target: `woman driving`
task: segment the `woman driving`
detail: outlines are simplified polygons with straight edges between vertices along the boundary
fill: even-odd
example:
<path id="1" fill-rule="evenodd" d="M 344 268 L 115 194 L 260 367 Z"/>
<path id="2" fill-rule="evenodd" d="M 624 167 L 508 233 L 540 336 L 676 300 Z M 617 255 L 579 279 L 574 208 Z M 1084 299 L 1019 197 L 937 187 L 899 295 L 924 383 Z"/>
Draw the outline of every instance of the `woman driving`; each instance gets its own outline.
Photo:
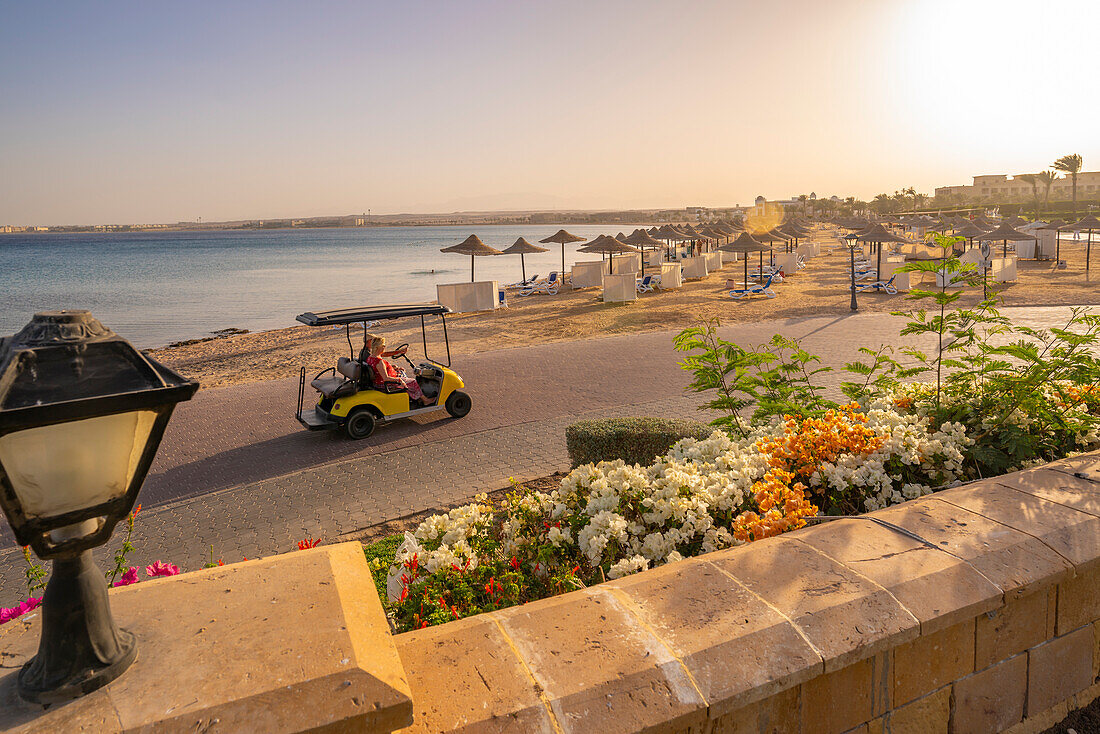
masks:
<path id="1" fill-rule="evenodd" d="M 382 383 L 399 384 L 407 391 L 410 397 L 410 403 L 415 400 L 423 406 L 431 405 L 432 401 L 424 396 L 419 384 L 414 376 L 407 376 L 403 370 L 394 367 L 386 358 L 404 355 L 405 349 L 400 349 L 388 352 L 384 351 L 385 347 L 385 337 L 374 335 L 367 335 L 366 339 L 369 355 L 366 361 L 367 367 L 373 371 L 377 381 Z"/>

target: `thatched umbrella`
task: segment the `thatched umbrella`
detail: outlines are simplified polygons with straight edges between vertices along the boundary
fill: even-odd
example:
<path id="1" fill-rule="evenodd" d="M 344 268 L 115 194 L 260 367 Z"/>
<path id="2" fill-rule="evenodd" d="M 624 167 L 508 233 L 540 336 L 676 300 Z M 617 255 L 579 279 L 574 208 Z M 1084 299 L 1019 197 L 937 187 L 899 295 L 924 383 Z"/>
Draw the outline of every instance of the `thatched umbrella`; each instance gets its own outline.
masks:
<path id="1" fill-rule="evenodd" d="M 1092 215 L 1089 215 L 1067 226 L 1068 229 L 1079 230 L 1083 229 L 1087 230 L 1086 253 L 1086 271 L 1088 271 L 1090 266 L 1091 244 L 1092 232 L 1095 230 L 1100 230 L 1100 219 Z"/>
<path id="2" fill-rule="evenodd" d="M 744 280 L 746 287 L 749 281 L 748 274 L 748 254 L 752 252 L 760 252 L 760 269 L 762 278 L 763 270 L 762 253 L 770 248 L 759 241 L 747 232 L 742 232 L 735 240 L 719 247 L 719 250 L 742 254 L 744 255 Z"/>
<path id="3" fill-rule="evenodd" d="M 1028 223 L 1028 220 L 1022 218 L 1018 216 L 1013 216 L 1009 218 L 1004 220 L 1003 220 L 1002 224 L 1007 224 L 1013 228 L 1017 228 L 1022 226 Z"/>
<path id="4" fill-rule="evenodd" d="M 973 247 L 973 242 L 975 237 L 980 237 L 985 234 L 987 230 L 978 227 L 968 221 L 966 223 L 955 230 L 954 235 L 964 237 L 968 239 L 968 249 Z"/>
<path id="5" fill-rule="evenodd" d="M 580 252 L 604 254 L 609 256 L 609 273 L 613 275 L 613 255 L 617 254 L 632 253 L 640 252 L 640 250 L 613 237 L 605 235 L 601 235 L 587 245 L 577 248 Z"/>
<path id="6" fill-rule="evenodd" d="M 982 214 L 975 217 L 972 221 L 975 225 L 990 230 L 996 227 L 998 223 Z"/>
<path id="7" fill-rule="evenodd" d="M 669 243 L 673 241 L 684 241 L 691 238 L 667 224 L 652 235 L 659 240 L 665 240 L 667 249 Z"/>
<path id="8" fill-rule="evenodd" d="M 1007 257 L 1007 241 L 1014 241 L 1038 240 L 1035 236 L 1025 233 L 1019 231 L 1014 228 L 1006 221 L 990 231 L 980 236 L 979 239 L 985 241 L 994 241 L 1001 238 L 1003 245 L 1003 257 Z"/>
<path id="9" fill-rule="evenodd" d="M 478 256 L 500 255 L 502 252 L 485 244 L 475 235 L 470 235 L 467 239 L 457 245 L 441 249 L 441 252 L 462 254 L 471 256 L 471 282 L 474 282 L 474 258 Z"/>
<path id="10" fill-rule="evenodd" d="M 632 234 L 621 241 L 637 247 L 643 251 L 641 273 L 644 278 L 645 272 L 645 261 L 644 250 L 648 247 L 656 250 L 664 245 L 661 241 L 657 239 L 644 229 L 637 229 Z"/>
<path id="11" fill-rule="evenodd" d="M 524 255 L 548 251 L 549 250 L 530 243 L 524 238 L 520 236 L 513 245 L 504 250 L 501 254 L 520 254 L 521 258 L 521 272 L 523 281 L 526 281 Z"/>
<path id="12" fill-rule="evenodd" d="M 881 224 L 877 224 L 870 227 L 864 234 L 857 235 L 856 240 L 862 242 L 878 243 L 877 253 L 876 281 L 882 281 L 881 268 L 881 260 L 882 244 L 891 242 L 898 243 L 906 243 L 910 241 L 888 231 Z"/>
<path id="13" fill-rule="evenodd" d="M 562 268 L 561 277 L 563 283 L 565 276 L 565 261 L 564 246 L 568 243 L 581 242 L 586 241 L 587 238 L 576 236 L 561 228 L 558 232 L 551 236 L 540 240 L 540 243 L 556 243 L 561 245 L 562 260 Z"/>

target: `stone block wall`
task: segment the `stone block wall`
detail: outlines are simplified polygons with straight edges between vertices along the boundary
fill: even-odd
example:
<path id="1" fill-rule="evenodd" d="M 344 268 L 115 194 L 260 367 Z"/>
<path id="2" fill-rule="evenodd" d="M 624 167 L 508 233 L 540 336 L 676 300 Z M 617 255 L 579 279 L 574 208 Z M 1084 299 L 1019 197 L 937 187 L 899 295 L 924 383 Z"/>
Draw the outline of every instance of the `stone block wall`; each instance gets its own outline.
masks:
<path id="1" fill-rule="evenodd" d="M 394 637 L 409 682 L 415 716 L 410 732 L 578 732 L 817 733 L 1041 731 L 1100 693 L 1100 458 L 1088 455 L 954 489 L 855 519 L 831 521 L 749 545 L 688 560 L 570 594 Z"/>

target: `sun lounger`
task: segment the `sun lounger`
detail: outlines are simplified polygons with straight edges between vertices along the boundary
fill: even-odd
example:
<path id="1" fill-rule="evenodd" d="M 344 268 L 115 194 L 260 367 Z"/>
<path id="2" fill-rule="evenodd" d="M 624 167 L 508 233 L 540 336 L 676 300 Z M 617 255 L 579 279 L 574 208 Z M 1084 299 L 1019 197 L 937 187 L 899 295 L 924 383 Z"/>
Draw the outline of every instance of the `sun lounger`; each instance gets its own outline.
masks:
<path id="1" fill-rule="evenodd" d="M 888 281 L 877 281 L 873 283 L 866 283 L 857 285 L 857 292 L 874 291 L 882 291 L 894 296 L 898 293 L 897 288 L 893 285 L 896 275 L 891 277 Z"/>
<path id="2" fill-rule="evenodd" d="M 771 275 L 763 284 L 755 285 L 750 285 L 743 289 L 733 289 L 729 291 L 729 295 L 733 298 L 739 300 L 744 297 L 750 295 L 764 295 L 770 298 L 775 298 L 777 294 L 770 287 L 776 275 Z"/>
<path id="3" fill-rule="evenodd" d="M 526 280 L 504 286 L 506 288 L 517 289 L 521 289 L 529 287 L 538 282 L 539 278 L 539 274 L 535 274 Z"/>
<path id="4" fill-rule="evenodd" d="M 519 295 L 524 296 L 528 296 L 536 294 L 541 294 L 556 295 L 559 289 L 560 283 L 558 279 L 558 271 L 552 272 L 547 280 L 532 284 L 519 291 Z"/>
<path id="5" fill-rule="evenodd" d="M 654 290 L 653 279 L 653 275 L 648 275 L 643 278 L 637 279 L 637 292 L 640 293 L 652 292 Z"/>

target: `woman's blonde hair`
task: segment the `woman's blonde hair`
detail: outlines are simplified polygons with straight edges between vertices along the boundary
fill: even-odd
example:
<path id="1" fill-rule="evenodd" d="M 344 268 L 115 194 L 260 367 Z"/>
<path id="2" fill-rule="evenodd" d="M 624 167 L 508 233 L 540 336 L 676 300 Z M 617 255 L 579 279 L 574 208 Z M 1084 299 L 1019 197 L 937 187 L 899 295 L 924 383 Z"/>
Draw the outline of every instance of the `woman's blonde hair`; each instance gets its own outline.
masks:
<path id="1" fill-rule="evenodd" d="M 385 346 L 385 339 L 383 336 L 371 334 L 366 334 L 365 339 L 367 351 L 373 356 L 376 351 L 380 351 Z"/>

